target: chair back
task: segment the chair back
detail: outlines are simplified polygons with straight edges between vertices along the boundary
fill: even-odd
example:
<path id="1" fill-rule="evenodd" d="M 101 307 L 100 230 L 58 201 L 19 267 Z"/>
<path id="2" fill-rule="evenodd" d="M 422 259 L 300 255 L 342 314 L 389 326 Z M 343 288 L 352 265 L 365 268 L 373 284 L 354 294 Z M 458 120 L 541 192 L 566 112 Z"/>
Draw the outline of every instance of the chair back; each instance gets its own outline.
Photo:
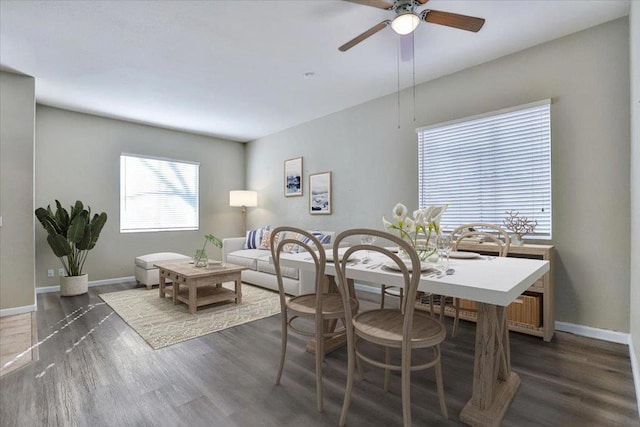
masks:
<path id="1" fill-rule="evenodd" d="M 316 302 L 316 314 L 320 313 L 322 306 L 322 298 L 325 275 L 326 254 L 323 246 L 317 238 L 309 232 L 295 227 L 287 226 L 280 226 L 271 231 L 270 242 L 270 249 L 277 279 L 281 305 L 283 311 L 286 304 L 286 300 L 283 281 L 283 276 L 281 271 L 280 260 L 282 253 L 301 252 L 306 251 L 314 262 L 315 268 L 315 292 L 318 296 Z"/>
<path id="2" fill-rule="evenodd" d="M 405 338 L 409 337 L 412 329 L 413 315 L 416 296 L 421 274 L 421 262 L 415 249 L 408 243 L 395 235 L 375 229 L 359 229 L 345 230 L 337 236 L 333 245 L 333 258 L 335 263 L 339 289 L 342 296 L 345 309 L 345 320 L 347 325 L 351 324 L 353 314 L 349 302 L 349 298 L 355 298 L 355 295 L 350 295 L 350 287 L 347 281 L 347 270 L 350 256 L 358 251 L 369 251 L 369 253 L 377 253 L 383 255 L 374 262 L 391 262 L 397 265 L 398 273 L 402 275 L 404 283 L 404 296 L 402 300 L 400 310 L 404 316 L 403 331 Z M 396 253 L 385 247 L 365 244 L 358 244 L 348 247 L 339 263 L 339 249 L 346 245 L 342 242 L 350 237 L 352 241 L 359 241 L 362 235 L 375 236 L 379 239 L 385 239 L 393 245 L 397 245 L 409 255 L 409 260 L 403 260 Z"/>
<path id="3" fill-rule="evenodd" d="M 488 223 L 477 222 L 462 225 L 453 230 L 451 234 L 453 246 L 453 250 L 458 250 L 458 245 L 465 239 L 481 238 L 485 241 L 490 241 L 496 244 L 498 248 L 498 256 L 503 257 L 507 256 L 510 246 L 510 237 L 506 231 L 500 226 Z"/>

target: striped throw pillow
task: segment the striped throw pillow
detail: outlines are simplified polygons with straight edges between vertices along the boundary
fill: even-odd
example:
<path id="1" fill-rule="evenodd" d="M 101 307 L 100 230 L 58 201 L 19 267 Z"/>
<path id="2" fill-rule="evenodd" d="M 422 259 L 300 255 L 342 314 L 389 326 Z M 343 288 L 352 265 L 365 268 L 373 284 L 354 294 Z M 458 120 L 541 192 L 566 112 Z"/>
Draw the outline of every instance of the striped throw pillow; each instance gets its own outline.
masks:
<path id="1" fill-rule="evenodd" d="M 265 232 L 270 231 L 270 225 L 265 226 L 265 227 L 247 231 L 245 241 L 244 249 L 261 249 L 264 236 Z"/>

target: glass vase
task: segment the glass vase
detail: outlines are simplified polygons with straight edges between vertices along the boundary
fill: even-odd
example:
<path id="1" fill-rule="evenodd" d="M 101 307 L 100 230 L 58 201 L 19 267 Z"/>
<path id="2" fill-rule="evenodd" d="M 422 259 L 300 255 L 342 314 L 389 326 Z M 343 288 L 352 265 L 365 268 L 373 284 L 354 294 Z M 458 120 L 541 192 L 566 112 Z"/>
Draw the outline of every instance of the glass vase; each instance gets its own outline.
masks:
<path id="1" fill-rule="evenodd" d="M 416 251 L 421 262 L 425 262 L 423 261 L 437 262 L 437 250 L 435 242 L 435 235 L 430 236 L 430 240 L 424 233 L 417 233 L 409 238 L 405 238 L 405 241 L 411 245 Z M 398 254 L 403 258 L 410 258 L 401 247 Z"/>
<path id="2" fill-rule="evenodd" d="M 197 250 L 195 255 L 193 259 L 194 263 L 194 266 L 199 268 L 208 266 L 208 257 L 207 253 L 203 250 Z"/>

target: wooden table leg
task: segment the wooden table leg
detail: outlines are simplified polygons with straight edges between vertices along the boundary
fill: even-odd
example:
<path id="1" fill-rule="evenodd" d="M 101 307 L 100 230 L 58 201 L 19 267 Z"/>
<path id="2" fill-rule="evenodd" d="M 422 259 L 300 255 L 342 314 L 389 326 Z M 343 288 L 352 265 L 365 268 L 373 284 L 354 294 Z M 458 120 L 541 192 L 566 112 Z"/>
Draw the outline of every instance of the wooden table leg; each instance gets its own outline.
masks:
<path id="1" fill-rule="evenodd" d="M 164 275 L 160 272 L 159 273 L 159 297 L 161 298 L 165 298 L 165 288 L 166 284 L 165 283 L 165 279 Z"/>
<path id="2" fill-rule="evenodd" d="M 192 280 L 187 282 L 188 292 L 188 299 L 189 301 L 188 306 L 189 314 L 195 314 L 195 313 L 197 309 L 197 289 L 195 281 Z"/>
<path id="3" fill-rule="evenodd" d="M 346 345 L 346 332 L 329 338 L 325 338 L 324 345 L 324 351 L 325 355 L 333 351 Z M 325 289 L 330 293 L 338 292 L 337 285 L 333 276 L 326 276 L 325 285 Z M 324 332 L 335 332 L 337 325 L 337 320 L 330 320 L 325 321 Z M 315 354 L 316 346 L 315 338 L 312 338 L 308 343 L 306 347 L 306 351 Z M 355 295 L 354 283 L 352 279 L 347 279 L 347 280 L 351 295 Z"/>
<path id="4" fill-rule="evenodd" d="M 463 409 L 460 415 L 460 421 L 473 426 L 499 426 L 517 391 L 520 384 L 520 380 L 517 374 L 511 371 L 510 362 L 509 335 L 507 324 L 506 307 L 482 303 L 478 303 L 478 313 L 476 330 L 474 368 L 473 391 L 472 398 Z"/>
<path id="5" fill-rule="evenodd" d="M 238 276 L 235 281 L 235 290 L 234 288 L 236 295 L 236 302 L 238 305 L 241 304 L 242 295 L 241 286 L 241 276 L 238 272 Z"/>

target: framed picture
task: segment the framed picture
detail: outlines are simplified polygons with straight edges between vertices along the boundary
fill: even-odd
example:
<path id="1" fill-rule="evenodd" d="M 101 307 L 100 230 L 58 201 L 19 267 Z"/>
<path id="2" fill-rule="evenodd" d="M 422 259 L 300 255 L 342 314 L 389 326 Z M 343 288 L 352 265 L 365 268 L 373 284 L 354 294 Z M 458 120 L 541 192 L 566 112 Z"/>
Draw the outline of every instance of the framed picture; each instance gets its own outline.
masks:
<path id="1" fill-rule="evenodd" d="M 332 214 L 331 193 L 331 172 L 321 173 L 313 174 L 309 175 L 309 209 L 311 214 Z"/>
<path id="2" fill-rule="evenodd" d="M 284 194 L 286 197 L 299 196 L 303 196 L 302 169 L 302 157 L 286 160 L 284 163 Z"/>

